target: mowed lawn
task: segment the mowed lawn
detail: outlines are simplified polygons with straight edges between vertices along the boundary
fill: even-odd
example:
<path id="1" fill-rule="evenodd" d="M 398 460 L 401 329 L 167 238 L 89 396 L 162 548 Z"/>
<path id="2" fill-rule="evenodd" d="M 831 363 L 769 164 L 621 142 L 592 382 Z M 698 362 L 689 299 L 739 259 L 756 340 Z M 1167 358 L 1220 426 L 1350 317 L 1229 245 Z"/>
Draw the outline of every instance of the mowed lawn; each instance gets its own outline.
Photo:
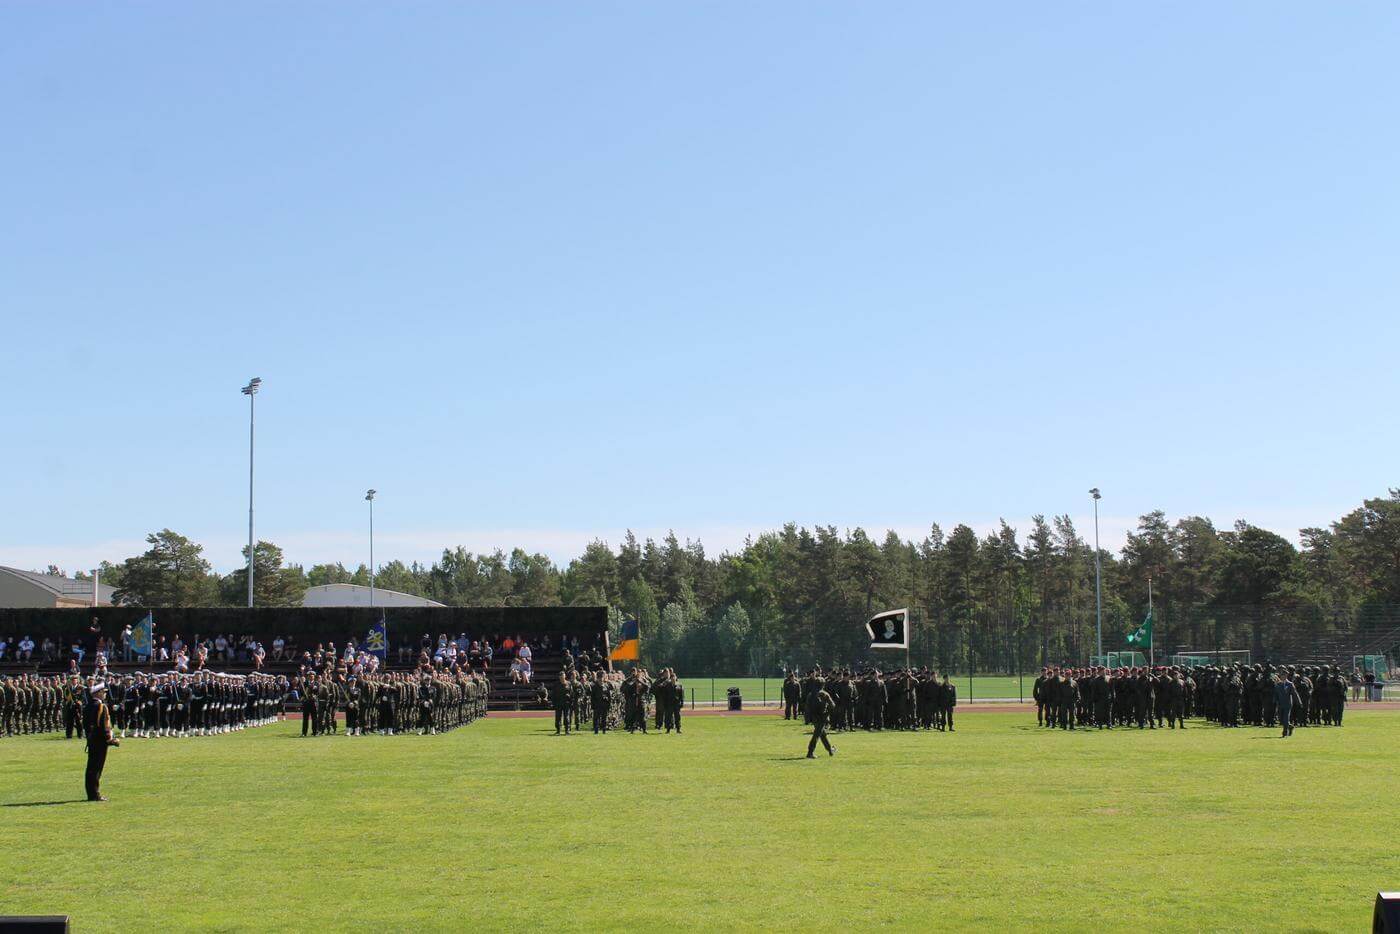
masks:
<path id="1" fill-rule="evenodd" d="M 1186 731 L 1055 732 L 1038 730 L 1026 713 L 967 713 L 954 733 L 837 735 L 837 757 L 805 761 L 805 728 L 772 715 L 690 717 L 683 736 L 556 736 L 545 719 L 491 719 L 441 736 L 300 739 L 293 723 L 203 739 L 130 740 L 111 754 L 104 784 L 110 803 L 81 804 L 82 744 L 48 737 L 0 740 L 0 913 L 69 913 L 76 930 L 605 929 L 1013 929 L 1366 929 L 1375 891 L 1400 887 L 1400 858 L 1391 832 L 1400 779 L 1390 760 L 1400 744 L 1400 713 L 1351 709 L 1344 729 L 1304 729 L 1287 742 L 1262 729 L 1222 730 L 1194 721 Z"/>

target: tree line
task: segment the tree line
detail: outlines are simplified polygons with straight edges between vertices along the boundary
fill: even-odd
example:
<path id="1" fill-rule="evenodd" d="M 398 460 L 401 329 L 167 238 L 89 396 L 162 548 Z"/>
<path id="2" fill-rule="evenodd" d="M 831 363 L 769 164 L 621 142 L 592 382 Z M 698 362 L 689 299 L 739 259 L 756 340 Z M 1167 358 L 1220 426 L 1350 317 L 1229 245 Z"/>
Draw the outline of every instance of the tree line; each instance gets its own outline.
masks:
<path id="1" fill-rule="evenodd" d="M 1005 522 L 983 537 L 963 523 L 947 531 L 936 524 L 917 542 L 888 531 L 878 542 L 862 529 L 786 526 L 748 539 L 740 550 L 711 558 L 699 541 L 625 537 L 616 549 L 597 539 L 562 568 L 546 556 L 518 548 L 485 554 L 447 548 L 432 565 L 391 561 L 377 568 L 375 587 L 423 596 L 448 605 L 497 606 L 605 605 L 615 621 L 634 617 L 641 625 L 644 660 L 730 675 L 770 672 L 783 665 L 854 659 L 866 652 L 862 621 L 883 608 L 910 607 L 916 662 L 955 668 L 1008 671 L 1053 662 L 1086 660 L 1096 649 L 1095 553 L 1069 516 L 1036 516 L 1024 534 Z M 1119 553 L 1101 550 L 1103 645 L 1116 651 L 1147 613 L 1150 578 L 1157 645 L 1164 650 L 1223 648 L 1302 655 L 1331 636 L 1374 621 L 1400 621 L 1400 490 L 1392 489 L 1322 528 L 1300 529 L 1301 548 L 1281 535 L 1240 520 L 1227 530 L 1198 515 L 1170 521 L 1161 510 L 1144 514 Z M 121 602 L 149 606 L 243 605 L 246 601 L 246 569 L 217 575 L 196 543 L 168 529 L 149 535 L 147 552 L 100 568 Z M 254 551 L 256 603 L 265 606 L 297 606 L 308 586 L 340 582 L 369 585 L 369 568 L 286 563 L 280 547 L 259 541 Z"/>

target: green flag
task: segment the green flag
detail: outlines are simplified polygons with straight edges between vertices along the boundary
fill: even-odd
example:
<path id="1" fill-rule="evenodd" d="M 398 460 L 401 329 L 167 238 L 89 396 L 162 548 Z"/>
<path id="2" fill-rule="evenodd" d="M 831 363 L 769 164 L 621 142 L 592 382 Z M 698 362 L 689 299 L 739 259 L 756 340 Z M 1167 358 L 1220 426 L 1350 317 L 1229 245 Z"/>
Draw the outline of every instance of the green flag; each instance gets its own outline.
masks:
<path id="1" fill-rule="evenodd" d="M 1152 645 L 1153 612 L 1149 610 L 1142 624 L 1133 632 L 1127 635 L 1127 643 L 1135 645 Z"/>

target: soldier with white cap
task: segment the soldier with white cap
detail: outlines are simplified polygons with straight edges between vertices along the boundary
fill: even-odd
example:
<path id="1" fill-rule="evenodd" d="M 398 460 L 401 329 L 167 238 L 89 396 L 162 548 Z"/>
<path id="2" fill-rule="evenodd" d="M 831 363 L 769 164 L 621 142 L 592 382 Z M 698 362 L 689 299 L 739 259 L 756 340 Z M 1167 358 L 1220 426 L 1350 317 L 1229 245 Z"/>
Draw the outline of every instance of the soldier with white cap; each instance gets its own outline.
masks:
<path id="1" fill-rule="evenodd" d="M 110 713 L 106 705 L 106 684 L 100 680 L 94 682 L 89 689 L 89 701 L 84 712 L 84 723 L 87 742 L 87 764 L 85 782 L 87 801 L 107 801 L 100 793 L 100 781 L 105 762 L 108 747 L 120 745 L 113 734 Z"/>

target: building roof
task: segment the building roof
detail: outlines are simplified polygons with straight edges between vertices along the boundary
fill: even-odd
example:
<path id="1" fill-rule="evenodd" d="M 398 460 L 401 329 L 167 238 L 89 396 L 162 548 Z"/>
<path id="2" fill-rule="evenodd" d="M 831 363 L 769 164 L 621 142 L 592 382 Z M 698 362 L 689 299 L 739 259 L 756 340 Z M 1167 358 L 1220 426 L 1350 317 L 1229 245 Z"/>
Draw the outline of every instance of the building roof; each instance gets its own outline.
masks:
<path id="1" fill-rule="evenodd" d="M 0 573 L 16 576 L 57 596 L 72 600 L 82 600 L 91 601 L 94 583 L 90 580 L 83 580 L 0 566 Z M 112 604 L 115 588 L 98 582 L 98 603 Z"/>
<path id="2" fill-rule="evenodd" d="M 366 607 L 370 606 L 399 607 L 440 607 L 445 605 L 423 597 L 380 588 L 373 588 L 373 605 L 370 600 L 370 587 L 345 583 L 336 583 L 310 587 L 306 590 L 302 606 L 313 607 Z"/>

